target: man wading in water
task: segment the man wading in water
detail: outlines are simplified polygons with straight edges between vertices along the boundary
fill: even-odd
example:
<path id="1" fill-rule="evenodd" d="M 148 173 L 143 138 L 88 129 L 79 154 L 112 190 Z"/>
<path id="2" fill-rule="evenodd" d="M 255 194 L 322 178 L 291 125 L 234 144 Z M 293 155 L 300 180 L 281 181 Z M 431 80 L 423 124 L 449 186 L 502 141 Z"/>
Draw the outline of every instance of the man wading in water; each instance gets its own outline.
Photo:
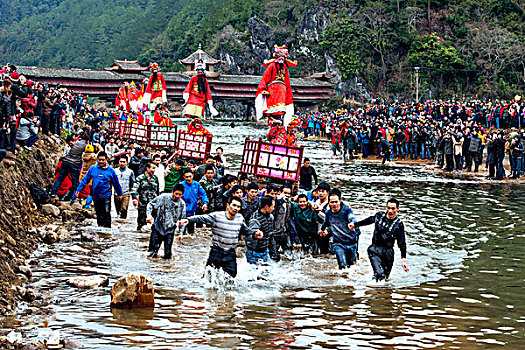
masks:
<path id="1" fill-rule="evenodd" d="M 353 212 L 351 208 L 342 203 L 341 198 L 341 192 L 337 189 L 332 189 L 329 195 L 329 203 L 330 209 L 325 212 L 326 215 L 319 234 L 322 237 L 330 237 L 336 256 L 339 267 L 339 269 L 345 269 L 356 263 L 357 255 L 358 242 L 360 231 L 354 227 L 355 220 Z"/>
<path id="2" fill-rule="evenodd" d="M 402 264 L 403 269 L 408 273 L 408 267 L 406 263 L 406 245 L 404 227 L 403 223 L 397 216 L 399 209 L 399 203 L 397 199 L 391 199 L 387 202 L 386 213 L 382 211 L 377 212 L 375 215 L 355 223 L 355 227 L 366 226 L 366 225 L 375 224 L 373 236 L 372 244 L 368 249 L 368 255 L 374 271 L 374 278 L 378 281 L 384 280 L 389 277 L 394 261 L 394 252 L 393 248 L 395 239 L 401 252 Z"/>
<path id="3" fill-rule="evenodd" d="M 148 203 L 146 211 L 147 216 L 146 223 L 153 223 L 148 252 L 149 257 L 156 257 L 162 243 L 164 242 L 164 259 L 171 259 L 172 255 L 172 245 L 177 224 L 179 220 L 186 218 L 186 207 L 184 201 L 181 199 L 184 193 L 184 186 L 181 184 L 176 184 L 173 188 L 172 194 L 162 194 Z"/>
<path id="4" fill-rule="evenodd" d="M 263 238 L 263 232 L 259 230 L 253 230 L 246 225 L 243 216 L 238 214 L 242 204 L 241 199 L 234 197 L 230 197 L 226 205 L 226 211 L 215 212 L 203 215 L 193 216 L 188 219 L 183 219 L 179 221 L 179 226 L 187 225 L 189 223 L 200 223 L 210 225 L 212 230 L 212 245 L 206 265 L 222 270 L 234 278 L 237 273 L 237 265 L 235 248 L 238 246 L 239 234 L 245 234 L 257 239 Z"/>

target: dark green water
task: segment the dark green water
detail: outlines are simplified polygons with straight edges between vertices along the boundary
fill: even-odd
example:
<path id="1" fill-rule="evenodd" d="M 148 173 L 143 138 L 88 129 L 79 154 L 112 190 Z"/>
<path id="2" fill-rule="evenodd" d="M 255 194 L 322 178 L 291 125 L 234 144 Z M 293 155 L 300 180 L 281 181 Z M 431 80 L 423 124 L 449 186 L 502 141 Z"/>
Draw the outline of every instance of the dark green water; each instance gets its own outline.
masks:
<path id="1" fill-rule="evenodd" d="M 371 282 L 371 269 L 366 257 L 366 249 L 371 240 L 372 226 L 366 227 L 360 240 L 361 262 L 348 276 L 338 272 L 335 258 L 287 260 L 272 268 L 269 281 L 252 281 L 255 271 L 239 257 L 238 286 L 226 289 L 219 283 L 208 284 L 201 279 L 209 247 L 209 239 L 203 231 L 195 238 L 174 246 L 174 259 L 168 262 L 146 259 L 147 233 L 134 233 L 136 212 L 125 222 L 115 222 L 112 232 L 92 227 L 78 229 L 98 231 L 100 239 L 97 243 L 73 242 L 44 247 L 37 252 L 38 265 L 34 269 L 31 284 L 53 302 L 37 310 L 20 309 L 17 315 L 3 321 L 4 330 L 15 326 L 30 337 L 45 337 L 50 330 L 60 330 L 61 334 L 88 348 L 250 348 L 302 348 L 395 349 L 451 348 L 462 349 L 523 348 L 525 324 L 524 287 L 525 189 L 519 186 L 495 185 L 469 180 L 449 179 L 421 168 L 394 166 L 386 167 L 360 162 L 344 164 L 340 159 L 333 159 L 326 143 L 308 142 L 307 153 L 322 179 L 343 190 L 345 200 L 353 209 L 359 220 L 382 209 L 388 197 L 396 196 L 401 202 L 401 216 L 407 231 L 409 273 L 401 271 L 398 248 L 391 282 L 378 286 Z M 67 277 L 97 273 L 110 276 L 110 286 L 119 276 L 132 271 L 144 273 L 154 279 L 157 307 L 153 310 L 109 310 L 109 288 L 87 291 L 79 291 L 64 284 Z M 262 136 L 265 130 L 248 126 L 232 129 L 218 122 L 208 129 L 215 135 L 214 146 L 222 145 L 230 163 L 237 169 L 245 135 Z M 42 329 L 44 321 L 49 323 L 49 328 Z"/>

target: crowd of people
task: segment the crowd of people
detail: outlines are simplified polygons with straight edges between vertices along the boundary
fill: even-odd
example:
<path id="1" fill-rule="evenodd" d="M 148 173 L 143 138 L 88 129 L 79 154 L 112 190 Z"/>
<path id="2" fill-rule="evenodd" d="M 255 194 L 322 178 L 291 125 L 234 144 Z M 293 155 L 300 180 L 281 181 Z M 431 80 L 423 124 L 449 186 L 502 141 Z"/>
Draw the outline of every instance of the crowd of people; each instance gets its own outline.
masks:
<path id="1" fill-rule="evenodd" d="M 30 151 L 39 138 L 39 133 L 43 135 L 53 134 L 61 135 L 63 130 L 73 133 L 74 116 L 93 118 L 96 114 L 99 118 L 103 113 L 85 103 L 86 96 L 72 91 L 58 85 L 52 86 L 28 79 L 17 71 L 17 66 L 8 63 L 0 72 L 0 161 L 9 152 L 16 153 L 16 144 Z"/>
<path id="2" fill-rule="evenodd" d="M 206 265 L 221 269 L 234 278 L 237 273 L 235 249 L 242 238 L 245 242 L 247 262 L 258 265 L 281 260 L 282 256 L 293 257 L 294 244 L 299 245 L 302 255 L 316 256 L 334 253 L 340 269 L 350 268 L 359 258 L 360 226 L 375 224 L 372 244 L 367 250 L 376 280 L 388 279 L 394 260 L 393 248 L 396 241 L 401 253 L 403 267 L 407 272 L 404 224 L 398 216 L 399 201 L 393 197 L 386 204 L 385 210 L 358 222 L 351 208 L 343 202 L 341 191 L 318 179 L 317 173 L 306 157 L 301 167 L 299 186 L 229 173 L 229 167 L 221 146 L 203 160 L 185 159 L 172 149 L 151 148 L 134 140 L 124 139 L 106 128 L 104 121 L 110 117 L 110 113 L 95 110 L 85 103 L 85 97 L 60 87 L 52 87 L 22 78 L 11 64 L 2 71 L 0 107 L 0 148 L 15 153 L 17 142 L 29 151 L 42 134 L 67 134 L 65 150 L 56 171 L 55 181 L 49 192 L 51 197 L 72 202 L 80 200 L 84 207 L 95 210 L 98 226 L 111 227 L 112 204 L 121 219 L 127 219 L 130 203 L 138 209 L 137 230 L 141 232 L 148 223 L 152 225 L 147 254 L 155 258 L 164 243 L 164 258 L 170 259 L 175 234 L 192 236 L 196 227 L 209 226 L 212 232 L 212 247 Z M 489 178 L 500 179 L 505 178 L 504 159 L 509 154 L 513 178 L 519 178 L 524 167 L 523 120 L 525 109 L 521 100 L 517 96 L 512 103 L 498 102 L 492 104 L 475 101 L 467 103 L 432 101 L 422 104 L 387 104 L 380 101 L 365 108 L 310 114 L 299 114 L 292 125 L 301 129 L 305 137 L 327 137 L 332 143 L 333 154 L 351 158 L 360 152 L 364 159 L 373 154 L 383 157 L 383 163 L 394 158 L 429 159 L 447 171 L 478 171 L 486 150 L 485 167 L 489 168 Z"/>
<path id="3" fill-rule="evenodd" d="M 323 113 L 299 114 L 299 124 L 304 137 L 327 137 L 331 142 L 334 156 L 339 155 L 351 159 L 360 153 L 363 159 L 373 155 L 383 158 L 383 163 L 392 159 L 435 160 L 436 166 L 450 172 L 477 171 L 482 164 L 488 170 L 490 179 L 500 180 L 505 178 L 504 159 L 508 155 L 511 172 L 507 177 L 517 179 L 525 172 L 525 162 L 523 149 L 525 134 L 525 105 L 520 96 L 516 96 L 513 101 L 482 102 L 430 101 L 418 104 L 386 103 L 380 100 L 364 108 L 340 110 Z"/>
<path id="4" fill-rule="evenodd" d="M 376 257 L 376 280 L 388 278 L 393 260 L 392 248 L 396 239 L 401 250 L 405 268 L 406 245 L 403 226 L 397 215 L 399 204 L 395 198 L 389 201 L 391 212 L 385 220 L 385 212 L 377 217 L 357 223 L 352 211 L 342 200 L 342 193 L 326 183 L 319 183 L 315 170 L 306 157 L 301 169 L 300 192 L 290 184 L 276 184 L 260 178 L 254 178 L 228 173 L 228 164 L 221 147 L 217 147 L 215 154 L 208 155 L 204 162 L 180 157 L 169 149 L 150 149 L 131 140 L 124 140 L 116 134 L 84 126 L 78 136 L 67 145 L 51 194 L 52 198 L 59 195 L 63 186 L 60 199 L 73 202 L 79 198 L 85 206 L 95 208 L 98 226 L 111 227 L 111 213 L 113 203 L 119 218 L 126 219 L 131 202 L 137 209 L 137 231 L 142 231 L 146 225 L 152 224 L 148 251 L 149 257 L 155 257 L 164 243 L 164 259 L 172 258 L 172 246 L 178 230 L 180 240 L 185 233 L 191 237 L 197 227 L 208 225 L 212 230 L 212 248 L 206 265 L 220 268 L 235 278 L 236 273 L 236 248 L 242 233 L 245 237 L 246 258 L 249 263 L 257 265 L 281 260 L 283 254 L 289 258 L 293 256 L 294 244 L 300 245 L 303 255 L 317 256 L 330 253 L 335 254 L 340 269 L 348 268 L 356 263 L 358 255 L 359 226 L 374 223 L 378 232 L 388 231 L 387 236 L 378 236 L 375 244 L 381 247 L 367 253 Z M 400 222 L 392 227 L 392 222 Z"/>

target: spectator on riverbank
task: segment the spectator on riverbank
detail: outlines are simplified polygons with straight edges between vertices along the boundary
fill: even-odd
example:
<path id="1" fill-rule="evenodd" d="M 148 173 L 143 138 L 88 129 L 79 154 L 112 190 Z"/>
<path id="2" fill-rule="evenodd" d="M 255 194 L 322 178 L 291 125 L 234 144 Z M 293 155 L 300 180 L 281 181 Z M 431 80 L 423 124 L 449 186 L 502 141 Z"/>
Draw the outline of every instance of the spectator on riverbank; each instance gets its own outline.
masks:
<path id="1" fill-rule="evenodd" d="M 32 146 L 36 143 L 39 138 L 37 133 L 38 131 L 36 126 L 33 120 L 33 112 L 30 111 L 23 115 L 20 120 L 19 125 L 16 136 L 17 141 L 27 150 L 32 150 Z"/>

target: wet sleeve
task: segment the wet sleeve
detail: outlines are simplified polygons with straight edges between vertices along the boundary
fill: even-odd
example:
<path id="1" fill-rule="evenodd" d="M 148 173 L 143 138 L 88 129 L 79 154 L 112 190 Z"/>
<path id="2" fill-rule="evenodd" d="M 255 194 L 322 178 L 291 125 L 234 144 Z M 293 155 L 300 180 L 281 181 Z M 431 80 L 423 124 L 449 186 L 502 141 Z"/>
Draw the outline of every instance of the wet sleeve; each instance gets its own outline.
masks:
<path id="1" fill-rule="evenodd" d="M 201 185 L 197 183 L 199 188 L 198 190 L 200 199 L 202 200 L 203 204 L 209 205 L 209 201 L 207 195 L 205 191 Z"/>
<path id="2" fill-rule="evenodd" d="M 353 211 L 349 208 L 347 215 L 348 224 L 349 223 L 354 223 L 355 225 L 356 221 Z"/>
<path id="3" fill-rule="evenodd" d="M 249 227 L 254 230 L 260 229 L 261 224 L 260 223 L 257 219 L 251 218 L 253 219 L 250 219 L 249 223 Z"/>
<path id="4" fill-rule="evenodd" d="M 401 258 L 406 258 L 406 241 L 404 227 L 404 223 L 400 222 L 395 235 L 397 240 L 397 244 L 400 250 L 401 254 Z"/>
<path id="5" fill-rule="evenodd" d="M 190 223 L 199 223 L 209 225 L 213 225 L 215 222 L 215 216 L 214 218 L 213 214 L 203 214 L 205 215 L 201 215 L 193 216 L 189 217 L 188 219 Z"/>
<path id="6" fill-rule="evenodd" d="M 246 225 L 244 219 L 241 225 L 240 233 L 244 235 L 249 236 L 253 235 L 255 232 L 255 230 Z"/>
<path id="7" fill-rule="evenodd" d="M 373 216 L 371 216 L 363 220 L 356 222 L 355 225 L 357 227 L 366 226 L 375 223 L 375 215 Z"/>
<path id="8" fill-rule="evenodd" d="M 151 201 L 147 204 L 146 213 L 146 217 L 151 219 L 153 211 L 157 207 L 159 200 L 160 202 L 159 197 L 157 197 Z"/>
<path id="9" fill-rule="evenodd" d="M 321 231 L 324 231 L 327 227 L 331 227 L 330 226 L 329 218 L 331 216 L 327 213 L 326 213 L 321 227 Z"/>

